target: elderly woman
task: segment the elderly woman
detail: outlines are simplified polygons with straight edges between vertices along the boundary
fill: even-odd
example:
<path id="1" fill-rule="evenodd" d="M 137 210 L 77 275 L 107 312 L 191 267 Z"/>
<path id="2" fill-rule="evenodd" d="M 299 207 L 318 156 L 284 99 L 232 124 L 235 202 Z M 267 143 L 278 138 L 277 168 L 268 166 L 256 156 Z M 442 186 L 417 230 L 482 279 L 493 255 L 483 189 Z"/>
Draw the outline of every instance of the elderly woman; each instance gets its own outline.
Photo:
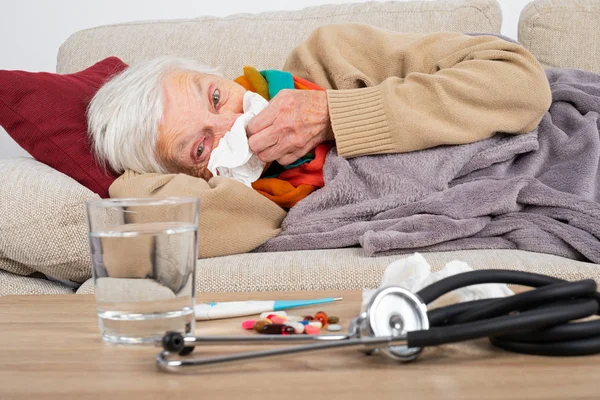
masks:
<path id="1" fill-rule="evenodd" d="M 276 161 L 282 165 L 290 164 L 324 141 L 334 140 L 339 155 L 346 157 L 415 151 L 440 145 L 469 143 L 490 137 L 496 132 L 525 133 L 534 129 L 551 103 L 549 85 L 543 70 L 533 56 L 520 45 L 492 36 L 471 36 L 458 33 L 412 34 L 396 33 L 358 24 L 339 24 L 319 28 L 292 52 L 282 68 L 327 90 L 283 90 L 272 99 L 267 107 L 248 123 L 247 132 L 250 149 L 264 162 Z M 122 175 L 110 188 L 111 197 L 148 196 L 199 196 L 201 203 L 199 255 L 203 257 L 230 254 L 249 251 L 276 235 L 286 214 L 283 209 L 251 188 L 231 179 L 212 176 L 207 167 L 212 151 L 243 111 L 244 87 L 223 77 L 215 70 L 190 61 L 164 57 L 133 65 L 104 85 L 93 99 L 89 109 L 89 124 L 96 154 Z"/>

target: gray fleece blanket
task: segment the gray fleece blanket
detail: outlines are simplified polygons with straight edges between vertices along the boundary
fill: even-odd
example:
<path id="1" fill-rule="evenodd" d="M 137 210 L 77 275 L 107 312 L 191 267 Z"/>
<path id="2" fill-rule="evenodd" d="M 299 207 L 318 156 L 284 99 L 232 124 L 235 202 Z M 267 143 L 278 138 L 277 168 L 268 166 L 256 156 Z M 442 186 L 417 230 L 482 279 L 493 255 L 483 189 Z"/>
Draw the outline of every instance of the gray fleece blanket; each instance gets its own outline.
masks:
<path id="1" fill-rule="evenodd" d="M 284 221 L 281 234 L 265 243 L 256 251 L 276 251 L 310 249 L 337 248 L 361 245 L 370 255 L 467 249 L 522 249 L 600 263 L 600 75 L 577 70 L 554 69 L 547 72 L 553 95 L 552 105 L 535 131 L 522 135 L 499 134 L 489 139 L 468 145 L 446 146 L 405 154 L 366 156 L 349 159 L 341 158 L 333 148 L 328 155 L 324 167 L 325 187 L 316 191 L 293 207 Z"/>

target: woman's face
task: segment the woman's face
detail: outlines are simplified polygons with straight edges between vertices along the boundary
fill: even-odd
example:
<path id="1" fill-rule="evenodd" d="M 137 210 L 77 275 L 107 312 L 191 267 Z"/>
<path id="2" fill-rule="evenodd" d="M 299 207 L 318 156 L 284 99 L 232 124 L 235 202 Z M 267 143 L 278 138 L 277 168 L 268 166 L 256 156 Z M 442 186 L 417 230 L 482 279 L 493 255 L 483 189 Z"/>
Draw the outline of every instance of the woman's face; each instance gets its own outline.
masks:
<path id="1" fill-rule="evenodd" d="M 246 90 L 238 84 L 218 76 L 188 71 L 175 71 L 167 76 L 163 84 L 163 118 L 160 125 L 157 146 L 157 155 L 170 172 L 186 174 L 206 179 L 213 177 L 207 168 L 211 151 L 216 148 L 220 140 L 243 112 L 243 97 Z"/>

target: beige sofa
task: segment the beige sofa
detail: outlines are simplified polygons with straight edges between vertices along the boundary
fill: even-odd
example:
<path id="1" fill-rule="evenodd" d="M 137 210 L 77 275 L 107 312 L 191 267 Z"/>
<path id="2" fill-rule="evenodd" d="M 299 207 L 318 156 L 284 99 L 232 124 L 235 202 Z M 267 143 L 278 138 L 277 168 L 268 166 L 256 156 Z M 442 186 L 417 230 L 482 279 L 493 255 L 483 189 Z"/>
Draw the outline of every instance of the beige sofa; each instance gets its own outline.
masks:
<path id="1" fill-rule="evenodd" d="M 80 70 L 107 56 L 116 55 L 128 63 L 164 54 L 173 54 L 201 60 L 211 65 L 220 66 L 226 77 L 238 76 L 244 64 L 263 68 L 280 68 L 288 52 L 318 26 L 336 22 L 360 22 L 404 32 L 458 31 L 463 32 L 500 32 L 502 15 L 498 2 L 491 0 L 445 0 L 434 2 L 378 2 L 319 6 L 298 11 L 232 15 L 225 18 L 203 17 L 185 20 L 135 22 L 94 28 L 75 33 L 59 48 L 57 72 L 68 73 Z M 99 197 L 63 174 L 31 159 L 0 160 L 0 173 L 7 183 L 0 188 L 0 294 L 87 293 L 93 291 L 83 201 Z M 336 289 L 358 289 L 377 286 L 386 265 L 401 256 L 367 257 L 359 247 L 346 249 L 245 254 L 199 260 L 196 284 L 199 292 L 315 290 Z M 562 1 L 556 0 L 539 0 L 529 4 L 522 12 L 519 24 L 519 41 L 531 51 L 545 67 L 568 67 L 600 72 L 600 2 L 593 0 Z M 454 258 L 465 261 L 475 268 L 507 268 L 544 273 L 569 279 L 592 277 L 600 282 L 600 266 L 549 255 L 515 250 L 478 250 L 423 254 L 436 270 Z M 82 286 L 77 290 L 65 284 L 44 279 L 44 275 Z"/>

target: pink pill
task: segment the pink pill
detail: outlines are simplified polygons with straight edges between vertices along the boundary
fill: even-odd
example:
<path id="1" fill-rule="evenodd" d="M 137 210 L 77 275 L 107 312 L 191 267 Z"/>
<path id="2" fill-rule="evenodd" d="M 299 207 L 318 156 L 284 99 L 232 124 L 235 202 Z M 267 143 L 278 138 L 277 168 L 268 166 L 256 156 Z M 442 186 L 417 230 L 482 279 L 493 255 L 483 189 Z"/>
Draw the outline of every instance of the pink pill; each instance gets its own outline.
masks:
<path id="1" fill-rule="evenodd" d="M 271 320 L 273 323 L 274 324 L 282 324 L 287 320 L 279 317 L 272 317 Z"/>
<path id="2" fill-rule="evenodd" d="M 320 329 L 317 328 L 309 325 L 306 325 L 304 328 L 304 333 L 307 334 L 311 335 L 315 335 L 320 333 Z"/>
<path id="3" fill-rule="evenodd" d="M 242 323 L 242 328 L 245 329 L 249 330 L 253 329 L 254 325 L 256 321 L 254 320 L 247 320 Z"/>

